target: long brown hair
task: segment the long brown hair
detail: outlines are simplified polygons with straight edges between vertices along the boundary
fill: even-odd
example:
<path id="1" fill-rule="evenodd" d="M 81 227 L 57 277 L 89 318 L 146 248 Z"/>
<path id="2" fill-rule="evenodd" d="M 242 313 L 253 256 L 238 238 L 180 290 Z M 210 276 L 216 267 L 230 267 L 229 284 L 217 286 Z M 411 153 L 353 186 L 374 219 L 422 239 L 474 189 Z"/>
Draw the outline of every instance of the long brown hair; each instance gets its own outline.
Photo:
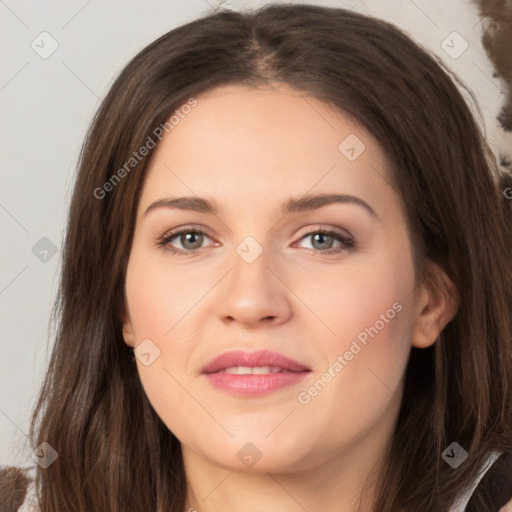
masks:
<path id="1" fill-rule="evenodd" d="M 47 441 L 59 455 L 47 469 L 37 468 L 36 479 L 42 511 L 184 511 L 186 482 L 180 443 L 159 418 L 148 401 L 122 335 L 121 316 L 124 309 L 124 279 L 133 236 L 136 209 L 150 154 L 119 178 L 119 171 L 176 110 L 204 91 L 224 84 L 264 85 L 277 80 L 354 117 L 377 138 L 392 165 L 396 187 L 402 197 L 415 243 L 417 268 L 426 269 L 428 262 L 436 262 L 459 288 L 461 306 L 432 348 L 412 349 L 408 365 L 402 406 L 380 478 L 374 511 L 444 512 L 473 479 L 491 450 L 512 452 L 512 235 L 504 215 L 511 202 L 499 187 L 499 170 L 477 123 L 457 86 L 458 80 L 435 58 L 390 24 L 346 10 L 306 5 L 268 5 L 251 13 L 220 11 L 174 29 L 145 48 L 128 63 L 107 94 L 89 130 L 81 154 L 66 231 L 59 294 L 54 308 L 55 340 L 52 356 L 34 413 L 30 432 L 33 448 Z M 470 456 L 456 471 L 441 459 L 442 451 L 455 440 Z"/>

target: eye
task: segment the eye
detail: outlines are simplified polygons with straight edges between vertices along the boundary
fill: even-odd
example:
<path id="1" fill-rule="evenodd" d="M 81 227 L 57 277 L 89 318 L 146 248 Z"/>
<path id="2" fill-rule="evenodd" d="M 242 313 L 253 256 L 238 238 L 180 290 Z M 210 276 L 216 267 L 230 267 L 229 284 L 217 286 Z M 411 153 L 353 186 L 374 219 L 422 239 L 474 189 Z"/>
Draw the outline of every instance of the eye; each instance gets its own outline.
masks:
<path id="1" fill-rule="evenodd" d="M 330 229 L 316 229 L 318 230 L 310 231 L 301 237 L 300 240 L 303 240 L 309 238 L 312 240 L 312 248 L 316 253 L 319 252 L 325 254 L 332 254 L 350 250 L 357 246 L 353 237 L 347 233 L 343 233 Z M 333 247 L 335 241 L 341 242 L 339 246 Z"/>
<path id="2" fill-rule="evenodd" d="M 158 242 L 158 245 L 164 247 L 171 252 L 175 254 L 188 255 L 193 254 L 201 249 L 205 238 L 209 238 L 204 230 L 188 227 L 187 227 L 179 230 L 166 233 Z M 181 244 L 182 248 L 176 248 L 170 243 L 176 239 Z"/>

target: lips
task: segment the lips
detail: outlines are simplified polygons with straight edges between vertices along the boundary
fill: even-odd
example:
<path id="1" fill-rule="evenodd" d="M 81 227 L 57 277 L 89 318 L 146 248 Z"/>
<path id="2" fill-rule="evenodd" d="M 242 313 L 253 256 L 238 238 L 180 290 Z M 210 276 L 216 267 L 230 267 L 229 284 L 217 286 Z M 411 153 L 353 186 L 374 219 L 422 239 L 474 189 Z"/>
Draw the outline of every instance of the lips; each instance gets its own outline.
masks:
<path id="1" fill-rule="evenodd" d="M 222 392 L 241 397 L 256 397 L 268 394 L 297 384 L 303 380 L 311 371 L 308 367 L 276 352 L 268 351 L 259 351 L 250 353 L 242 351 L 230 351 L 220 355 L 207 364 L 202 370 L 202 374 L 212 386 Z"/>
<path id="2" fill-rule="evenodd" d="M 263 350 L 255 352 L 233 351 L 226 352 L 218 356 L 204 366 L 202 373 L 209 374 L 223 372 L 229 369 L 229 373 L 235 372 L 234 368 L 262 368 L 269 367 L 272 374 L 278 371 L 287 372 L 301 372 L 310 371 L 309 368 L 277 352 Z"/>

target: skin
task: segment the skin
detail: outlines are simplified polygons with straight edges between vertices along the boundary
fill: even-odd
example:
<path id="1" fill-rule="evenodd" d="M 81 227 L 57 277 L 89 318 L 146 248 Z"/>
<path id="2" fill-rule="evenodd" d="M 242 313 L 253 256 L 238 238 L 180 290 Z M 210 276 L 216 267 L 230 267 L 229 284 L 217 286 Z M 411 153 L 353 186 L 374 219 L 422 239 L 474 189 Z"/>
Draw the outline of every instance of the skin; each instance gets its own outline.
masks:
<path id="1" fill-rule="evenodd" d="M 203 511 L 354 511 L 360 493 L 367 508 L 375 495 L 371 478 L 363 494 L 363 484 L 380 461 L 396 420 L 402 395 L 404 373 L 411 346 L 422 348 L 432 345 L 457 310 L 456 290 L 446 275 L 439 271 L 450 293 L 428 287 L 415 276 L 410 235 L 400 197 L 391 184 L 391 172 L 379 143 L 357 123 L 326 105 L 280 84 L 257 89 L 234 85 L 213 89 L 197 97 L 198 105 L 162 140 L 153 153 L 140 200 L 126 279 L 126 310 L 123 333 L 130 348 L 149 338 L 161 353 L 148 367 L 137 358 L 138 371 L 148 397 L 159 416 L 181 443 L 189 486 L 187 506 Z M 301 383 L 258 397 L 235 397 L 213 387 L 201 372 L 203 366 L 220 353 L 230 350 L 274 350 L 307 365 L 312 370 Z M 307 405 L 299 402 L 297 395 L 314 385 L 365 328 L 372 326 L 398 301 L 402 308 Z M 355 203 L 332 204 L 313 211 L 281 215 L 279 204 L 307 193 L 336 193 L 357 196 L 372 207 L 376 217 Z M 196 196 L 213 198 L 222 209 L 217 215 L 161 207 L 143 214 L 154 201 L 169 197 Z M 172 229 L 191 224 L 208 232 L 201 242 L 191 243 L 178 235 L 168 245 L 194 253 L 190 256 L 175 255 L 157 242 Z M 336 238 L 315 243 L 314 235 L 324 227 L 350 233 L 356 240 L 355 248 L 347 249 Z M 337 147 L 350 134 L 355 134 L 367 147 L 352 163 Z M 235 250 L 247 236 L 252 236 L 264 251 L 249 264 Z M 250 441 L 263 456 L 249 468 L 236 455 Z M 335 254 L 324 254 L 332 248 L 345 249 Z"/>

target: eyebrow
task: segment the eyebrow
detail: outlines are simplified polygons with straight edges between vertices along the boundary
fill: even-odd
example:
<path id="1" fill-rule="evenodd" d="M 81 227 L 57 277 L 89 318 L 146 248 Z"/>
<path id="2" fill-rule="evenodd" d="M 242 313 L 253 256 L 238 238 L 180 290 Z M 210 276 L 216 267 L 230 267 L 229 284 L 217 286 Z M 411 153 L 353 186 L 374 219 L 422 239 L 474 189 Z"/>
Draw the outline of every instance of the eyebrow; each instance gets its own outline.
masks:
<path id="1" fill-rule="evenodd" d="M 374 217 L 378 218 L 377 214 L 373 208 L 363 200 L 355 196 L 343 194 L 309 194 L 296 199 L 293 198 L 283 203 L 280 210 L 282 215 L 293 213 L 311 211 L 321 208 L 325 206 L 338 203 L 345 204 L 354 204 L 362 207 Z M 148 207 L 144 213 L 144 217 L 151 211 L 160 208 L 177 209 L 217 215 L 220 209 L 218 205 L 214 200 L 198 197 L 190 197 L 167 198 L 163 198 L 154 202 Z"/>

